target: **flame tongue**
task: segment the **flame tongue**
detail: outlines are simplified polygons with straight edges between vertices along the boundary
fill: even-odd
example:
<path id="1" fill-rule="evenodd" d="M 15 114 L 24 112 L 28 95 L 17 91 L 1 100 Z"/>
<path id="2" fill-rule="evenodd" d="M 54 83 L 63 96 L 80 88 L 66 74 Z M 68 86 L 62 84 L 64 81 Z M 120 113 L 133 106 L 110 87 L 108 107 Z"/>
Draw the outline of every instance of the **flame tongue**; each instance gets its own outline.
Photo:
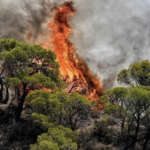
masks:
<path id="1" fill-rule="evenodd" d="M 58 8 L 56 9 L 58 9 L 54 19 L 54 23 L 50 23 L 49 26 L 52 30 L 51 41 L 53 45 L 55 53 L 56 53 L 57 59 L 60 64 L 60 71 L 63 76 L 69 76 L 70 80 L 74 80 L 73 79 L 75 75 L 78 79 L 79 78 L 79 74 L 77 70 L 74 66 L 75 66 L 74 58 L 73 53 L 74 55 L 74 49 L 73 44 L 69 42 L 69 38 L 71 30 L 70 27 L 69 20 L 69 16 L 76 13 L 76 10 L 72 7 L 71 3 L 65 3 L 62 7 Z"/>
<path id="2" fill-rule="evenodd" d="M 69 87 L 65 89 L 68 93 L 73 91 L 78 92 L 82 94 L 85 94 L 88 99 L 98 99 L 100 95 L 104 94 L 103 93 L 102 89 L 102 85 L 100 85 L 100 81 L 94 76 L 91 73 L 83 61 L 79 58 L 75 52 L 74 46 L 69 40 L 70 35 L 71 31 L 70 20 L 70 15 L 72 15 L 76 13 L 76 11 L 74 7 L 72 2 L 65 2 L 61 7 L 57 7 L 56 9 L 57 11 L 55 15 L 54 20 L 53 22 L 48 23 L 48 25 L 51 31 L 51 33 L 49 41 L 43 44 L 43 47 L 48 49 L 49 45 L 52 44 L 57 57 L 57 60 L 60 64 L 60 72 L 63 79 L 68 83 L 69 83 Z"/>

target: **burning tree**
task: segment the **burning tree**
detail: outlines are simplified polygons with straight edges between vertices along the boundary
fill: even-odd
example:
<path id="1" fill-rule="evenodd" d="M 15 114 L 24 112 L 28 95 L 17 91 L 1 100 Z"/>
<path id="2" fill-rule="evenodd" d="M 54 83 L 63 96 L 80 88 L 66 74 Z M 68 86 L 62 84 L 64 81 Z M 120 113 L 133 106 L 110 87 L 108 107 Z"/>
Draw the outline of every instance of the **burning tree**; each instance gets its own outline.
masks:
<path id="1" fill-rule="evenodd" d="M 49 47 L 53 47 L 53 51 L 56 53 L 57 59 L 60 65 L 60 73 L 62 77 L 69 85 L 66 89 L 67 92 L 78 92 L 78 93 L 86 95 L 86 98 L 94 100 L 98 100 L 99 96 L 103 95 L 103 86 L 99 79 L 94 75 L 92 74 L 87 66 L 80 57 L 76 54 L 74 45 L 71 42 L 69 38 L 70 38 L 72 28 L 71 27 L 70 20 L 70 16 L 76 14 L 76 10 L 73 6 L 73 2 L 65 2 L 62 6 L 58 7 L 55 8 L 56 12 L 55 17 L 54 15 L 54 20 L 49 22 L 48 25 L 50 32 L 49 39 L 48 41 L 41 44 L 44 48 L 49 49 Z"/>
<path id="2" fill-rule="evenodd" d="M 4 40 L 0 40 L 0 59 L 1 63 L 0 72 L 0 102 L 4 103 L 8 103 L 10 99 L 11 103 L 16 99 L 18 105 L 16 110 L 16 114 L 15 114 L 17 118 L 20 118 L 23 107 L 26 97 L 28 93 L 36 89 L 48 89 L 52 91 L 53 90 L 63 87 L 62 80 L 58 79 L 59 71 L 59 66 L 58 62 L 55 61 L 56 57 L 56 56 L 53 51 L 48 51 L 40 46 L 38 45 L 29 45 L 23 42 L 17 42 L 16 40 L 12 39 L 2 39 Z"/>

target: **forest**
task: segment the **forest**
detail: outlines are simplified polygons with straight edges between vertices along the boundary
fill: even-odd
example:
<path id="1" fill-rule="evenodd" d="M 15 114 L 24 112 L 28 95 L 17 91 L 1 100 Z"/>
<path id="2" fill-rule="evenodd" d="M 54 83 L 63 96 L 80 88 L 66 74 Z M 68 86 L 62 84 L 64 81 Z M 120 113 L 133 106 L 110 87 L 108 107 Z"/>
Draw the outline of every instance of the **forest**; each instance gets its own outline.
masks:
<path id="1" fill-rule="evenodd" d="M 68 86 L 60 77 L 59 64 L 56 60 L 56 56 L 54 52 L 50 50 L 47 50 L 38 45 L 29 45 L 24 42 L 19 42 L 14 39 L 1 39 L 0 42 L 0 150 L 149 150 L 150 148 L 150 62 L 145 60 L 131 64 L 128 68 L 120 71 L 117 76 L 117 80 L 120 86 L 109 89 L 104 92 L 104 95 L 100 96 L 97 101 L 87 100 L 85 96 L 74 92 L 68 93 L 63 90 Z M 97 109 L 97 104 L 103 106 L 103 109 Z"/>

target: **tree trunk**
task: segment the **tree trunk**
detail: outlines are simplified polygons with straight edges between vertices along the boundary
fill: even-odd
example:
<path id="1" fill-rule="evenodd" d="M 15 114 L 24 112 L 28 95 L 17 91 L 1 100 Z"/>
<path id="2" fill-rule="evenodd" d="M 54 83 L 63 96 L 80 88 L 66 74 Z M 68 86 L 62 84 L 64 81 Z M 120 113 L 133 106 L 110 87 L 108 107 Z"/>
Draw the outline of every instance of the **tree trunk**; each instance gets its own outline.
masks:
<path id="1" fill-rule="evenodd" d="M 7 85 L 5 85 L 6 89 L 6 93 L 5 100 L 4 99 L 3 103 L 7 104 L 7 103 L 9 99 L 9 91 Z"/>
<path id="2" fill-rule="evenodd" d="M 3 99 L 3 83 L 1 78 L 0 81 L 0 87 L 1 85 L 0 94 L 0 100 L 2 103 Z"/>
<path id="3" fill-rule="evenodd" d="M 134 147 L 137 141 L 138 134 L 139 130 L 140 122 L 140 115 L 138 115 L 138 117 L 136 121 L 137 125 L 136 126 L 135 134 L 133 143 L 133 147 Z"/>
<path id="4" fill-rule="evenodd" d="M 9 100 L 9 91 L 8 88 L 5 82 L 4 83 L 2 79 L 0 79 L 0 86 L 1 86 L 1 89 L 0 89 L 0 101 L 5 104 L 7 104 L 8 100 Z M 2 95 L 4 94 L 4 90 L 5 90 L 5 96 Z M 4 86 L 5 86 L 5 89 Z M 5 97 L 5 98 L 4 98 Z"/>
<path id="5" fill-rule="evenodd" d="M 121 125 L 121 133 L 124 138 L 124 127 L 125 119 L 123 118 Z"/>
<path id="6" fill-rule="evenodd" d="M 128 137 L 127 141 L 126 145 L 124 149 L 128 150 L 130 148 L 134 148 L 135 144 L 136 144 L 139 130 L 140 122 L 140 115 L 138 115 L 138 118 L 136 120 L 136 127 L 134 136 L 131 136 L 130 136 L 128 131 L 128 135 L 129 139 Z M 131 141 L 131 137 L 132 137 L 133 141 Z M 131 125 L 131 124 L 130 123 L 130 125 Z M 129 140 L 130 140 L 130 141 L 129 142 Z"/>
<path id="7" fill-rule="evenodd" d="M 150 129 L 149 120 L 149 116 L 147 114 L 147 125 L 148 125 L 147 129 L 146 138 L 143 145 L 143 150 L 146 150 L 147 145 L 150 139 Z"/>
<path id="8" fill-rule="evenodd" d="M 23 87 L 23 95 L 22 96 L 18 98 L 18 106 L 16 110 L 16 119 L 19 120 L 20 120 L 21 114 L 23 107 L 24 102 L 27 95 L 29 91 L 30 90 L 26 90 L 26 88 L 27 84 L 24 84 Z"/>

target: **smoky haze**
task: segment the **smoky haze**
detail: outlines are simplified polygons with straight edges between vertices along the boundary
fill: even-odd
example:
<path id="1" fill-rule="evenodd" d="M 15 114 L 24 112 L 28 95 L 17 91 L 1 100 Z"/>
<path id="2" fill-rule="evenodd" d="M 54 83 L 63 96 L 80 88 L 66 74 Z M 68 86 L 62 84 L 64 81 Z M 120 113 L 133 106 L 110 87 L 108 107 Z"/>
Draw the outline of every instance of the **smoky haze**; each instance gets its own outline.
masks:
<path id="1" fill-rule="evenodd" d="M 145 59 L 150 59 L 150 0 L 92 0 L 76 0 L 75 6 L 78 11 L 77 16 L 73 17 L 72 22 L 75 29 L 72 40 L 74 42 L 77 49 L 77 53 L 83 57 L 92 71 L 100 76 L 104 84 L 104 88 L 109 88 L 113 86 L 117 86 L 116 77 L 119 72 L 124 68 L 127 68 L 131 63 Z M 80 31 L 78 35 L 76 30 Z"/>
<path id="2" fill-rule="evenodd" d="M 48 31 L 47 25 L 46 22 L 49 17 L 51 17 L 51 15 L 49 15 L 49 12 L 56 6 L 58 6 L 64 3 L 65 0 L 18 0 L 1 0 L 0 3 L 0 38 L 15 38 L 20 41 L 26 41 L 27 40 L 26 36 L 29 31 L 32 36 L 32 42 L 38 42 L 35 40 L 38 40 L 39 36 L 45 35 Z"/>
<path id="3" fill-rule="evenodd" d="M 116 78 L 117 73 L 119 73 L 121 69 L 126 68 L 132 63 L 141 60 L 150 58 L 150 0 L 83 0 L 74 0 L 74 5 L 78 11 L 76 15 L 71 18 L 71 21 L 74 28 L 71 40 L 75 45 L 77 52 L 87 63 L 92 72 L 98 75 L 101 79 L 103 83 L 105 88 L 109 88 L 117 85 Z M 15 38 L 20 41 L 26 41 L 27 32 L 30 32 L 32 36 L 32 40 L 38 44 L 46 39 L 46 35 L 48 31 L 46 20 L 50 17 L 49 13 L 54 6 L 60 5 L 67 0 L 12 0 L 0 0 L 0 38 Z M 44 5 L 46 7 L 44 10 Z"/>

